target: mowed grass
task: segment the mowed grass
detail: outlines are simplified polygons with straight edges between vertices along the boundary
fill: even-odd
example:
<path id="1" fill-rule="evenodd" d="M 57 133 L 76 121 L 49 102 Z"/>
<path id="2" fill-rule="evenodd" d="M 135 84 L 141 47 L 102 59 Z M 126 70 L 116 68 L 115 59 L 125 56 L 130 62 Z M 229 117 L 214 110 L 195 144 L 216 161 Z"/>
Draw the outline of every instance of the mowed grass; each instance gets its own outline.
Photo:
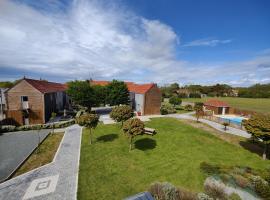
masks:
<path id="1" fill-rule="evenodd" d="M 88 130 L 84 129 L 81 150 L 79 180 L 78 199 L 122 199 L 128 196 L 147 190 L 150 184 L 156 181 L 166 181 L 174 184 L 197 192 L 202 191 L 205 178 L 199 167 L 203 161 L 215 164 L 248 166 L 258 169 L 265 169 L 270 166 L 270 161 L 264 161 L 256 154 L 251 153 L 241 147 L 226 142 L 203 130 L 195 128 L 176 119 L 168 118 L 156 118 L 145 124 L 147 127 L 151 127 L 156 129 L 158 133 L 154 136 L 138 136 L 135 141 L 133 150 L 129 152 L 128 139 L 122 132 L 119 125 L 99 125 L 94 132 L 95 143 L 90 146 L 88 141 L 89 137 Z"/>
<path id="2" fill-rule="evenodd" d="M 248 98 L 230 97 L 218 97 L 214 99 L 218 99 L 226 102 L 231 106 L 240 109 L 253 111 L 263 113 L 270 113 L 270 98 Z M 214 97 L 207 97 L 205 98 L 193 98 L 183 99 L 183 101 L 192 102 L 204 102 Z"/>

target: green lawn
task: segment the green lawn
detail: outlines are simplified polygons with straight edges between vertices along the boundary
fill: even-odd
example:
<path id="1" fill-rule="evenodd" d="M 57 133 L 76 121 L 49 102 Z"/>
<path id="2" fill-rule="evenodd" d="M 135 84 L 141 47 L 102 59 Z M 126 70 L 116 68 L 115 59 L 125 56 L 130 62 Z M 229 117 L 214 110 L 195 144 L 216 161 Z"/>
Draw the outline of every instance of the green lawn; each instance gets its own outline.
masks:
<path id="1" fill-rule="evenodd" d="M 235 145 L 230 144 L 203 130 L 195 128 L 189 125 L 172 118 L 156 118 L 146 123 L 147 127 L 154 127 L 159 133 L 154 136 L 141 136 L 137 137 L 133 151 L 129 152 L 128 140 L 120 130 L 120 125 L 104 125 L 100 124 L 94 132 L 95 143 L 91 145 L 88 144 L 89 137 L 88 132 L 84 131 L 82 140 L 79 178 L 78 199 L 120 199 L 146 190 L 150 184 L 156 181 L 167 181 L 179 186 L 196 191 L 201 191 L 203 188 L 203 182 L 205 178 L 199 168 L 200 163 L 204 161 L 215 164 L 234 165 L 248 166 L 258 169 L 264 169 L 270 166 L 270 161 L 264 161 L 257 155 Z"/>
<path id="2" fill-rule="evenodd" d="M 219 99 L 228 103 L 230 106 L 241 109 L 246 110 L 254 111 L 264 113 L 270 113 L 270 98 L 257 98 L 259 99 L 251 98 L 247 98 L 229 97 L 220 97 L 214 99 Z M 193 98 L 183 99 L 183 101 L 192 102 L 204 102 L 209 99 L 211 99 L 211 97 L 206 97 L 208 98 L 200 98 L 202 99 L 197 98 Z"/>

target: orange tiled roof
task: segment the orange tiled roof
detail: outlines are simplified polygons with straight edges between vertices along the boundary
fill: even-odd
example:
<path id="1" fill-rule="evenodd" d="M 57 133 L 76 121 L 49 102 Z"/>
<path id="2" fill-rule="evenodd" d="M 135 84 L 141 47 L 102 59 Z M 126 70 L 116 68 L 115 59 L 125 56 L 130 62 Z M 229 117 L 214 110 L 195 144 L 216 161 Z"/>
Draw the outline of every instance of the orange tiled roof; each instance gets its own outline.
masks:
<path id="1" fill-rule="evenodd" d="M 207 101 L 203 104 L 207 106 L 220 107 L 230 107 L 228 103 L 215 99 L 211 99 Z"/>
<path id="2" fill-rule="evenodd" d="M 149 90 L 155 85 L 154 83 L 142 84 L 138 84 L 131 82 L 125 82 L 127 86 L 129 91 L 132 92 L 140 94 L 144 94 Z M 107 81 L 99 81 L 93 80 L 90 82 L 94 85 L 98 85 L 105 86 L 109 84 L 111 82 Z"/>
<path id="3" fill-rule="evenodd" d="M 26 81 L 42 93 L 49 93 L 54 92 L 65 91 L 67 88 L 68 87 L 64 84 L 52 82 L 50 82 L 42 80 L 37 80 L 25 78 L 23 79 Z"/>

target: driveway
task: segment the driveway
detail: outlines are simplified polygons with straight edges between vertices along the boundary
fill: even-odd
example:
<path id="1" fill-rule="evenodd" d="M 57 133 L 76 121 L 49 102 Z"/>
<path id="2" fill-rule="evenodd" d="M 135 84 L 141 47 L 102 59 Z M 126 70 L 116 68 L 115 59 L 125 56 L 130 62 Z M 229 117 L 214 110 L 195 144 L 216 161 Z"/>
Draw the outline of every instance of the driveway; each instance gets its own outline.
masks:
<path id="1" fill-rule="evenodd" d="M 39 138 L 36 130 L 32 131 L 21 131 L 15 132 L 5 133 L 2 135 L 0 135 L 0 182 L 1 182 L 8 178 L 17 168 L 32 152 L 37 146 L 38 144 Z M 48 129 L 46 130 L 41 130 L 40 132 L 40 136 L 42 142 L 49 133 L 51 131 Z"/>

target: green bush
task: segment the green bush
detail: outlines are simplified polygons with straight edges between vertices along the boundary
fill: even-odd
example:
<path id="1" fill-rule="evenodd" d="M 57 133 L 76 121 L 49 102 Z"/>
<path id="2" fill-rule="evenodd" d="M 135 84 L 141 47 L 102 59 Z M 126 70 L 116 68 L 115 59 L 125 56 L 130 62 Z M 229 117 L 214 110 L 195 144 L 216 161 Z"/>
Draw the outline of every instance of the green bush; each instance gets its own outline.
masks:
<path id="1" fill-rule="evenodd" d="M 169 102 L 170 104 L 175 105 L 173 106 L 179 105 L 183 102 L 182 101 L 179 97 L 175 96 L 171 96 L 173 97 L 170 97 Z"/>
<path id="2" fill-rule="evenodd" d="M 189 96 L 189 98 L 201 98 L 201 94 L 199 93 L 190 93 Z"/>
<path id="3" fill-rule="evenodd" d="M 163 115 L 176 113 L 176 111 L 174 107 L 170 104 L 163 104 L 160 109 L 160 113 Z"/>
<path id="4" fill-rule="evenodd" d="M 192 105 L 188 104 L 189 105 L 185 105 L 184 109 L 187 111 L 192 111 L 193 109 Z"/>
<path id="5" fill-rule="evenodd" d="M 255 192 L 261 197 L 264 199 L 270 199 L 270 187 L 267 181 L 266 181 L 259 176 L 251 176 L 250 179 L 251 183 L 254 188 Z"/>
<path id="6" fill-rule="evenodd" d="M 231 195 L 230 193 L 228 200 L 242 200 L 240 196 L 236 193 L 232 193 Z"/>
<path id="7" fill-rule="evenodd" d="M 113 119 L 117 122 L 121 122 L 123 126 L 123 122 L 133 117 L 134 115 L 134 113 L 131 107 L 127 105 L 121 105 L 123 106 L 118 106 L 114 107 L 110 113 L 110 117 Z"/>

